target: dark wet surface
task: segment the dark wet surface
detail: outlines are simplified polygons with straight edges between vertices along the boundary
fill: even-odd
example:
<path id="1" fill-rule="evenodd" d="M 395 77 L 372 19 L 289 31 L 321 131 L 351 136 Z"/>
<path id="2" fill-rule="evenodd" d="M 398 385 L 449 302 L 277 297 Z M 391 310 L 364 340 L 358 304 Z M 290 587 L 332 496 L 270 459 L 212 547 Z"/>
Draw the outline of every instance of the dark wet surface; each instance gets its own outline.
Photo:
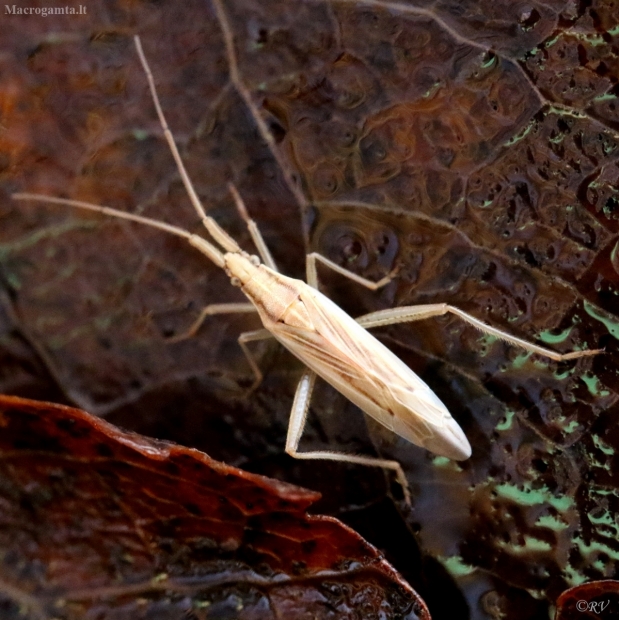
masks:
<path id="1" fill-rule="evenodd" d="M 4 287 L 0 319 L 1 389 L 5 392 L 77 404 L 121 426 L 202 449 L 214 458 L 323 492 L 318 508 L 347 520 L 380 548 L 427 600 L 434 618 L 545 618 L 561 591 L 585 581 L 615 576 L 618 562 L 617 393 L 618 194 L 617 17 L 610 2 L 403 4 L 391 11 L 373 2 L 227 3 L 240 81 L 231 81 L 221 22 L 209 3 L 89 3 L 87 17 L 9 17 L 18 27 L 2 31 L 0 177 L 5 196 L 0 204 L 0 265 Z M 301 367 L 273 343 L 254 346 L 266 378 L 254 395 L 243 397 L 253 377 L 235 340 L 240 332 L 260 326 L 250 317 L 211 317 L 194 340 L 170 345 L 164 338 L 187 330 L 204 304 L 241 300 L 224 275 L 181 242 L 155 231 L 47 205 L 12 202 L 7 194 L 20 190 L 67 196 L 140 213 L 199 230 L 160 132 L 131 38 L 140 33 L 169 120 L 199 194 L 210 213 L 247 248 L 251 246 L 226 189 L 234 181 L 284 273 L 303 278 L 305 252 L 314 249 L 367 278 L 379 279 L 397 265 L 396 280 L 375 294 L 321 269 L 322 290 L 354 316 L 393 306 L 448 302 L 495 326 L 560 351 L 604 346 L 604 356 L 555 363 L 491 339 L 451 317 L 375 330 L 379 337 L 433 388 L 461 424 L 473 448 L 472 458 L 457 464 L 438 459 L 366 423 L 359 412 L 329 388 L 318 386 L 303 447 L 328 447 L 395 458 L 403 464 L 414 496 L 412 512 L 402 509 L 397 490 L 380 472 L 336 464 L 296 462 L 283 455 L 288 412 Z"/>

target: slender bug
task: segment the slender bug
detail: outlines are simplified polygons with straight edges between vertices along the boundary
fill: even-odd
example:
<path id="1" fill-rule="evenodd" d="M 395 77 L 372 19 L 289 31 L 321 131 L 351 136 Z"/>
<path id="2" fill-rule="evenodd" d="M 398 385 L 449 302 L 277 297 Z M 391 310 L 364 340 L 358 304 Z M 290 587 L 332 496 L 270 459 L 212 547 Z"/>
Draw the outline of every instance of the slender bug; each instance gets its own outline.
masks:
<path id="1" fill-rule="evenodd" d="M 560 354 L 513 336 L 486 324 L 457 308 L 443 303 L 387 309 L 353 319 L 319 291 L 316 264 L 318 262 L 374 291 L 392 280 L 390 275 L 377 282 L 372 282 L 341 267 L 317 253 L 308 254 L 306 263 L 307 283 L 281 275 L 254 221 L 250 218 L 236 189 L 230 184 L 230 190 L 262 260 L 245 252 L 205 211 L 191 183 L 160 105 L 153 78 L 137 35 L 135 45 L 147 78 L 153 101 L 165 136 L 192 204 L 213 242 L 173 225 L 109 208 L 82 202 L 26 193 L 13 194 L 13 198 L 19 200 L 35 200 L 81 208 L 144 224 L 183 238 L 215 264 L 226 271 L 233 285 L 240 287 L 250 303 L 214 304 L 207 306 L 185 336 L 195 334 L 206 316 L 222 313 L 257 312 L 265 328 L 244 333 L 238 339 L 256 378 L 255 386 L 261 381 L 262 374 L 248 347 L 247 342 L 274 337 L 307 366 L 298 385 L 292 406 L 285 452 L 298 459 L 323 459 L 384 468 L 394 471 L 404 491 L 406 501 L 410 502 L 406 478 L 399 463 L 392 460 L 327 451 L 299 452 L 298 448 L 305 424 L 316 376 L 322 377 L 366 413 L 400 436 L 439 455 L 458 460 L 468 459 L 472 451 L 468 440 L 445 406 L 426 384 L 398 358 L 366 330 L 373 327 L 420 320 L 451 313 L 484 332 L 532 352 L 560 361 L 597 354 L 599 350 L 586 350 Z"/>

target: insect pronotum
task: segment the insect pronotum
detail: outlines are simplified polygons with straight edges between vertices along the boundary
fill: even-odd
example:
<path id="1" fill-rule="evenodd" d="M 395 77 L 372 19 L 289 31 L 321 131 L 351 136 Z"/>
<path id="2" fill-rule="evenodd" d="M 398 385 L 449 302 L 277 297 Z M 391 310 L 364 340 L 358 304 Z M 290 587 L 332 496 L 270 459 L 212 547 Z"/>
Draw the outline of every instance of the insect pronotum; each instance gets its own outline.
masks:
<path id="1" fill-rule="evenodd" d="M 298 384 L 291 412 L 286 443 L 286 452 L 297 459 L 325 459 L 393 470 L 404 491 L 406 502 L 410 501 L 406 478 L 399 463 L 392 460 L 327 451 L 299 452 L 298 448 L 305 424 L 310 400 L 316 377 L 320 376 L 370 416 L 398 435 L 439 455 L 456 460 L 467 459 L 471 454 L 471 447 L 463 431 L 437 396 L 413 371 L 366 330 L 372 327 L 419 320 L 452 313 L 484 332 L 532 352 L 557 360 L 566 360 L 597 354 L 599 350 L 585 350 L 560 354 L 508 334 L 486 324 L 457 308 L 443 303 L 395 308 L 375 312 L 353 319 L 318 290 L 316 261 L 373 290 L 389 282 L 391 277 L 387 276 L 378 282 L 369 281 L 339 266 L 317 253 L 308 254 L 306 263 L 307 283 L 280 274 L 255 223 L 249 217 L 237 190 L 230 184 L 230 190 L 262 259 L 247 253 L 205 212 L 191 183 L 160 105 L 153 77 L 141 47 L 140 38 L 135 36 L 135 45 L 147 78 L 153 101 L 165 136 L 192 204 L 215 244 L 176 226 L 159 221 L 88 203 L 27 193 L 13 194 L 15 200 L 35 200 L 85 209 L 144 224 L 183 238 L 215 264 L 226 271 L 233 285 L 239 286 L 250 303 L 214 304 L 206 306 L 188 333 L 194 334 L 206 316 L 221 313 L 257 312 L 265 328 L 244 333 L 238 339 L 259 384 L 262 374 L 246 343 L 274 337 L 307 366 Z"/>

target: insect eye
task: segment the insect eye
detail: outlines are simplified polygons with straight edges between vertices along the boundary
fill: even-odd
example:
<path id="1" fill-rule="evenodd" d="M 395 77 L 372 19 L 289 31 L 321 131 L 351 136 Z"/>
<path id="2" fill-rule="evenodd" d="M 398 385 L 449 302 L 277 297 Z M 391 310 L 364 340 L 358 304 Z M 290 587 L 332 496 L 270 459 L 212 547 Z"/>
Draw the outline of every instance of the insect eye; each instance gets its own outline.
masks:
<path id="1" fill-rule="evenodd" d="M 251 264 L 257 267 L 258 266 L 261 264 L 259 257 L 255 255 L 251 255 L 250 258 L 250 260 Z"/>
<path id="2" fill-rule="evenodd" d="M 239 278 L 237 277 L 232 277 L 230 281 L 232 286 L 236 287 L 240 287 L 241 286 L 241 282 Z"/>

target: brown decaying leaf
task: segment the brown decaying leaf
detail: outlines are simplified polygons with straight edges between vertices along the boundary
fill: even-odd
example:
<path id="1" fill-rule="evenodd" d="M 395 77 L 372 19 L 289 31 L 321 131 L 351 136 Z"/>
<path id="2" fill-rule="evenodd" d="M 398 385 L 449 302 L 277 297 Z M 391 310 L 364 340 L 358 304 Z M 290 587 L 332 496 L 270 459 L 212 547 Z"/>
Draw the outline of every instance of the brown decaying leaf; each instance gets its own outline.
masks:
<path id="1" fill-rule="evenodd" d="M 562 351 L 585 346 L 606 348 L 606 355 L 561 365 L 525 355 L 450 318 L 377 330 L 378 335 L 438 393 L 469 436 L 474 456 L 462 464 L 447 463 L 364 424 L 358 410 L 328 389 L 319 386 L 303 446 L 379 454 L 401 461 L 414 491 L 413 511 L 399 513 L 382 472 L 337 464 L 292 462 L 283 452 L 288 412 L 300 367 L 275 345 L 256 346 L 265 381 L 249 399 L 243 395 L 252 378 L 235 338 L 241 331 L 258 327 L 252 317 L 212 317 L 194 340 L 171 344 L 164 337 L 186 330 L 205 303 L 240 300 L 223 275 L 178 241 L 151 230 L 46 205 L 0 202 L 0 266 L 5 286 L 0 317 L 2 391 L 78 404 L 132 430 L 196 447 L 223 461 L 322 491 L 320 510 L 343 518 L 380 547 L 427 601 L 435 619 L 546 619 L 559 594 L 572 585 L 617 574 L 619 493 L 618 358 L 619 203 L 618 8 L 612 0 L 425 2 L 234 0 L 224 2 L 235 56 L 226 48 L 222 21 L 209 1 L 157 2 L 93 0 L 85 16 L 7 16 L 0 37 L 0 181 L 5 192 L 24 190 L 68 196 L 141 213 L 199 230 L 163 140 L 130 37 L 139 32 L 154 72 L 164 107 L 198 191 L 210 211 L 247 249 L 251 247 L 226 189 L 235 182 L 285 274 L 303 276 L 305 252 L 315 249 L 367 277 L 378 278 L 398 266 L 396 281 L 375 294 L 321 270 L 322 289 L 352 314 L 416 303 L 449 302 L 497 326 Z"/>
<path id="2" fill-rule="evenodd" d="M 41 619 L 183 618 L 188 619 L 235 618 L 242 620 L 293 618 L 391 618 L 431 620 L 423 602 L 370 544 L 333 517 L 308 516 L 305 509 L 319 497 L 317 493 L 225 465 L 198 451 L 128 433 L 80 410 L 7 396 L 0 399 L 0 616 L 5 620 L 22 618 Z"/>

